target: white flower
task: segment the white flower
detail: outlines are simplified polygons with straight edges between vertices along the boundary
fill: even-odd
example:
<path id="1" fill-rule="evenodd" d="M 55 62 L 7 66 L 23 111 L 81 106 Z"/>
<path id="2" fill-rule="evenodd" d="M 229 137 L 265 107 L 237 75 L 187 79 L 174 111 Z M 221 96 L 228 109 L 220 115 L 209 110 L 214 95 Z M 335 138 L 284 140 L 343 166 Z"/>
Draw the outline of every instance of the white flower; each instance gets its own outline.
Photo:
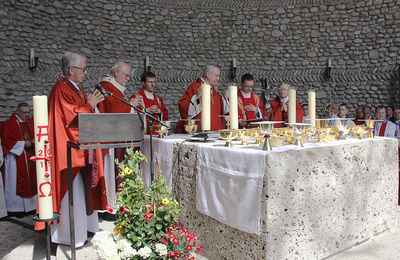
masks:
<path id="1" fill-rule="evenodd" d="M 152 251 L 149 247 L 145 246 L 145 247 L 138 250 L 138 254 L 143 258 L 145 259 L 151 256 Z"/>
<path id="2" fill-rule="evenodd" d="M 158 244 L 155 244 L 155 252 L 157 252 L 160 256 L 164 256 L 167 255 L 167 251 L 168 253 L 166 245 L 160 243 L 156 243 Z"/>
<path id="3" fill-rule="evenodd" d="M 103 231 L 101 232 L 97 232 L 91 241 L 92 245 L 93 243 L 93 248 L 95 249 L 97 254 L 100 259 L 108 260 L 110 259 L 114 260 L 119 260 L 118 254 L 118 250 L 115 241 L 114 243 L 113 235 L 111 232 Z"/>
<path id="4" fill-rule="evenodd" d="M 127 259 L 131 258 L 136 255 L 137 255 L 137 251 L 131 247 L 131 245 L 130 241 L 125 238 L 124 238 L 121 236 L 116 242 L 116 246 L 119 251 L 120 258 L 123 259 Z"/>

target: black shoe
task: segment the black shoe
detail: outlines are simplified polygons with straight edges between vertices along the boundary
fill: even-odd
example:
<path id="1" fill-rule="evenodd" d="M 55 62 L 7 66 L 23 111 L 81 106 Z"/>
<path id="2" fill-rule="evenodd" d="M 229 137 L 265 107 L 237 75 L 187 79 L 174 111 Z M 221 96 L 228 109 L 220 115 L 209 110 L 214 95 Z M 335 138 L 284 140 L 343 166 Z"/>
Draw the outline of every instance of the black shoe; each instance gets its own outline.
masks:
<path id="1" fill-rule="evenodd" d="M 104 213 L 98 213 L 100 218 L 104 219 L 102 220 L 111 221 L 116 221 L 116 215 L 106 212 L 102 212 Z"/>
<path id="2" fill-rule="evenodd" d="M 25 212 L 8 212 L 8 217 L 12 217 L 23 218 L 25 216 Z"/>

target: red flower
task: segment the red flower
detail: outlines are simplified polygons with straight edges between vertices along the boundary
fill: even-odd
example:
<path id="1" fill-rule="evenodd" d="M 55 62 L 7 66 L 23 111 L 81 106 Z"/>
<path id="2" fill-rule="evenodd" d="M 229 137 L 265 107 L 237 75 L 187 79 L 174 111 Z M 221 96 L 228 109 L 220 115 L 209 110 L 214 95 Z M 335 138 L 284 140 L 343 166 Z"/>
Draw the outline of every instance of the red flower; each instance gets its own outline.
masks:
<path id="1" fill-rule="evenodd" d="M 181 257 L 181 253 L 177 253 L 175 257 L 176 258 L 180 258 Z"/>
<path id="2" fill-rule="evenodd" d="M 161 240 L 162 243 L 165 244 L 168 242 L 165 238 L 164 236 Z"/>
<path id="3" fill-rule="evenodd" d="M 186 248 L 186 249 L 188 252 L 192 250 L 192 246 L 191 245 L 187 245 Z"/>
<path id="4" fill-rule="evenodd" d="M 174 237 L 172 242 L 175 244 L 179 244 L 179 242 L 180 242 L 178 238 L 175 237 L 175 239 Z"/>
<path id="5" fill-rule="evenodd" d="M 106 209 L 108 213 L 112 213 L 113 211 L 113 209 L 111 205 L 107 205 L 106 208 Z"/>
<path id="6" fill-rule="evenodd" d="M 152 214 L 151 212 L 146 212 L 145 217 L 145 219 L 146 217 L 145 222 L 150 222 Z"/>
<path id="7" fill-rule="evenodd" d="M 175 251 L 171 251 L 169 255 L 172 257 L 175 257 L 176 253 Z"/>
<path id="8" fill-rule="evenodd" d="M 130 210 L 129 210 L 123 206 L 120 206 L 119 210 L 120 210 L 122 214 L 126 212 L 130 212 Z"/>
<path id="9" fill-rule="evenodd" d="M 193 232 L 188 232 L 188 235 L 193 238 L 195 235 L 195 233 Z"/>
<path id="10" fill-rule="evenodd" d="M 187 235 L 185 239 L 187 243 L 188 242 L 189 243 L 192 239 L 192 237 L 188 236 Z"/>
<path id="11" fill-rule="evenodd" d="M 189 255 L 189 253 L 185 254 L 183 257 L 185 260 L 188 259 Z"/>

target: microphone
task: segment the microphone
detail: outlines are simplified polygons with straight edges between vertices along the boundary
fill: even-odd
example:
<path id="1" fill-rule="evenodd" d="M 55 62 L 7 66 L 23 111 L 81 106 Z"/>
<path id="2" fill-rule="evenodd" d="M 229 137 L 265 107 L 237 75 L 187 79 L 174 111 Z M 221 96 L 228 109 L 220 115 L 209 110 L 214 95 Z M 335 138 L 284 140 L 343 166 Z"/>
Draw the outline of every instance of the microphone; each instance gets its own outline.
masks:
<path id="1" fill-rule="evenodd" d="M 95 89 L 97 89 L 103 94 L 105 98 L 108 98 L 109 94 L 102 86 L 99 82 L 95 87 Z"/>

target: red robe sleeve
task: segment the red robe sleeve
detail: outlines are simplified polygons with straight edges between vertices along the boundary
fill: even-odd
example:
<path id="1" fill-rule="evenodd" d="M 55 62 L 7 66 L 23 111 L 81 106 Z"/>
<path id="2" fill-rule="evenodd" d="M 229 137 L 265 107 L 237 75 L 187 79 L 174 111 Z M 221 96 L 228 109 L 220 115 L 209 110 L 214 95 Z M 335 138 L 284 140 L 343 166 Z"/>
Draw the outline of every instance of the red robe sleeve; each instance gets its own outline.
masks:
<path id="1" fill-rule="evenodd" d="M 53 195 L 53 202 L 54 210 L 60 211 L 60 203 L 68 188 L 67 157 L 67 141 L 78 141 L 79 137 L 78 129 L 74 128 L 66 128 L 78 113 L 93 113 L 94 111 L 91 105 L 87 103 L 86 95 L 81 89 L 81 94 L 75 88 L 66 78 L 62 81 L 57 82 L 50 92 L 49 99 L 49 131 L 50 153 L 54 156 L 51 161 L 51 171 Z M 71 149 L 73 179 L 84 164 L 88 152 L 83 150 Z"/>
<path id="2" fill-rule="evenodd" d="M 192 96 L 196 94 L 198 88 L 201 84 L 201 79 L 199 78 L 188 87 L 185 93 L 179 101 L 178 99 L 178 105 L 181 118 L 182 119 L 187 119 L 188 117 L 188 112 L 190 103 Z M 180 120 L 177 125 L 175 132 L 178 133 L 185 133 L 184 126 L 184 121 Z"/>

